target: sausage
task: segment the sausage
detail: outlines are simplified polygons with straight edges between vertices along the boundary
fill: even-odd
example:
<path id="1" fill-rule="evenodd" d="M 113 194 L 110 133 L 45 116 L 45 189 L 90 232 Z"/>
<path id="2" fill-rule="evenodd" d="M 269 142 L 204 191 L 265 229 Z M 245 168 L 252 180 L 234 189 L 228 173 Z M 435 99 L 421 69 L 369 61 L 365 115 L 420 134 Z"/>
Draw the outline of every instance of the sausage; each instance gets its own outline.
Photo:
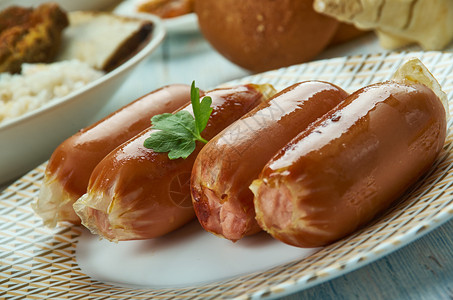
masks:
<path id="1" fill-rule="evenodd" d="M 311 123 L 334 107 L 349 94 L 333 84 L 317 81 L 307 81 L 292 85 L 274 96 L 270 101 L 262 104 L 223 131 L 208 143 L 202 150 L 196 159 L 192 173 L 191 188 L 193 203 L 196 214 L 202 226 L 208 231 L 234 241 L 238 240 L 245 236 L 259 232 L 260 228 L 255 220 L 255 212 L 253 204 L 253 194 L 248 187 L 258 175 L 268 160 L 294 137 Z"/>
<path id="2" fill-rule="evenodd" d="M 194 152 L 186 159 L 169 160 L 168 153 L 158 153 L 143 146 L 144 141 L 154 129 L 147 129 L 132 139 L 124 143 L 104 158 L 97 166 L 91 176 L 87 193 L 78 200 L 74 205 L 75 210 L 82 220 L 82 224 L 93 232 L 113 241 L 144 239 L 154 238 L 165 234 L 183 225 L 195 217 L 191 201 L 189 184 L 192 167 L 196 156 L 204 144 L 198 143 Z M 208 92 L 206 95 L 211 97 L 213 110 L 203 134 L 204 138 L 211 139 L 222 130 L 264 100 L 264 96 L 256 86 L 246 85 L 232 88 L 219 89 Z M 192 108 L 190 104 L 184 109 L 192 113 Z"/>
<path id="3" fill-rule="evenodd" d="M 442 103 L 433 91 L 424 85 L 393 82 L 385 82 L 360 89 L 296 137 L 270 160 L 250 187 L 254 193 L 254 204 L 259 225 L 276 238 L 288 244 L 300 247 L 315 247 L 327 245 L 342 238 L 363 226 L 391 205 L 423 174 L 428 170 L 444 145 L 446 134 L 446 115 Z"/>
<path id="4" fill-rule="evenodd" d="M 53 153 L 46 167 L 44 179 L 37 202 L 33 206 L 36 213 L 41 216 L 46 225 L 53 227 L 60 221 L 66 221 L 76 224 L 80 224 L 80 218 L 75 214 L 72 206 L 74 202 L 86 192 L 89 178 L 94 168 L 110 151 L 151 125 L 151 117 L 155 115 L 173 111 L 190 102 L 190 85 L 169 85 L 154 91 L 138 99 L 94 124 L 78 132 L 60 144 Z"/>

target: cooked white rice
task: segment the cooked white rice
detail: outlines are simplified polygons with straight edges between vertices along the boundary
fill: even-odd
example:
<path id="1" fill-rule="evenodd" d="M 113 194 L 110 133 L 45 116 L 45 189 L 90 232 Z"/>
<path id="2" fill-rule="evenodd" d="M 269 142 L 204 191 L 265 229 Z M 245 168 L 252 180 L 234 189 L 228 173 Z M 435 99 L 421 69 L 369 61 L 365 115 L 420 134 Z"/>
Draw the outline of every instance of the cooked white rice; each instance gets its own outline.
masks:
<path id="1" fill-rule="evenodd" d="M 18 74 L 0 73 L 0 123 L 10 119 L 15 118 L 44 105 L 53 99 L 62 97 L 84 86 L 88 83 L 102 76 L 103 72 L 94 69 L 82 62 L 75 60 L 45 64 L 22 64 L 22 74 Z"/>

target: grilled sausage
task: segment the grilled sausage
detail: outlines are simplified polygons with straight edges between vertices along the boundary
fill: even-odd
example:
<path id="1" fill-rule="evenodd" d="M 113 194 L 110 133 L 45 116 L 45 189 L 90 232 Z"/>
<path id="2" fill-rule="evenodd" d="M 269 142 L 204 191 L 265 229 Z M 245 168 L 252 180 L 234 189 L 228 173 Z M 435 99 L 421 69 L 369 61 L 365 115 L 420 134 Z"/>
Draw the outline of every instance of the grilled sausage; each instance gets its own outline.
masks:
<path id="1" fill-rule="evenodd" d="M 110 240 L 123 240 L 146 239 L 157 237 L 165 234 L 183 225 L 195 217 L 191 201 L 189 184 L 192 167 L 197 154 L 201 149 L 203 145 L 198 142 L 194 152 L 186 159 L 169 160 L 167 153 L 158 153 L 143 146 L 145 140 L 154 129 L 150 129 L 142 132 L 113 151 L 100 162 L 91 175 L 87 193 L 74 204 L 75 211 L 82 218 L 82 223 L 94 233 L 98 234 Z M 265 96 L 255 86 L 247 85 L 230 88 L 213 90 L 205 95 L 212 97 L 212 104 L 213 112 L 203 133 L 203 137 L 209 139 L 213 137 L 226 127 L 263 101 Z M 185 110 L 192 112 L 192 108 L 190 104 Z"/>
<path id="2" fill-rule="evenodd" d="M 388 207 L 397 199 L 423 174 L 428 170 L 444 145 L 446 134 L 446 115 L 442 103 L 433 91 L 424 85 L 392 82 L 385 82 L 363 88 L 354 93 L 343 102 L 296 137 L 272 158 L 263 169 L 258 179 L 252 182 L 251 188 L 255 195 L 254 202 L 258 222 L 262 228 L 281 241 L 298 247 L 316 247 L 326 245 L 342 238 L 363 226 Z"/>
<path id="3" fill-rule="evenodd" d="M 94 168 L 110 151 L 151 125 L 150 118 L 155 115 L 173 111 L 190 102 L 190 87 L 186 85 L 171 85 L 156 90 L 140 98 L 96 123 L 80 131 L 60 144 L 53 153 L 46 167 L 45 178 L 41 187 L 39 198 L 34 205 L 34 210 L 42 217 L 45 224 L 52 227 L 61 221 L 67 221 L 76 224 L 80 224 L 80 218 L 75 214 L 72 206 L 74 202 L 86 192 L 89 178 Z"/>
<path id="4" fill-rule="evenodd" d="M 253 204 L 253 194 L 248 187 L 257 176 L 270 158 L 281 148 L 311 123 L 334 107 L 347 96 L 346 92 L 330 83 L 315 81 L 306 81 L 291 86 L 276 95 L 268 102 L 262 104 L 223 131 L 208 143 L 202 150 L 196 159 L 192 173 L 191 188 L 193 203 L 198 219 L 204 228 L 208 231 L 234 241 L 251 234 L 258 232 L 260 228 L 255 220 L 255 212 Z"/>

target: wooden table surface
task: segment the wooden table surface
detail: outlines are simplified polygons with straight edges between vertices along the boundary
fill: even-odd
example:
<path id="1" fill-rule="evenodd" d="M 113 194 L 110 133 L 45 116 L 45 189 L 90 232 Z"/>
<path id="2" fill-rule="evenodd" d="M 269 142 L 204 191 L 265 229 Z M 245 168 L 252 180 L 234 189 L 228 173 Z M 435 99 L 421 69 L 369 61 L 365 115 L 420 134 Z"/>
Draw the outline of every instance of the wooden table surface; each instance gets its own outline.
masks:
<path id="1" fill-rule="evenodd" d="M 391 254 L 353 272 L 300 292 L 284 297 L 285 300 L 306 299 L 453 299 L 453 219 L 420 239 Z M 224 82 L 239 78 L 251 74 L 234 65 L 225 59 L 212 49 L 198 32 L 186 34 L 172 34 L 167 36 L 160 48 L 135 70 L 113 98 L 111 104 L 98 114 L 101 116 L 156 88 L 173 83 L 183 83 L 190 84 L 194 79 L 199 87 L 205 89 L 212 88 Z M 324 52 L 317 59 L 344 55 L 377 52 L 384 51 L 378 46 L 375 36 L 370 34 L 354 42 Z"/>
<path id="2" fill-rule="evenodd" d="M 311 288 L 283 298 L 287 300 L 304 299 L 453 299 L 453 219 L 447 223 L 420 239 L 377 261 L 348 274 Z M 203 38 L 199 33 L 191 34 L 169 34 L 161 46 L 128 80 L 115 97 L 115 101 L 119 103 L 133 96 L 139 96 L 148 91 L 170 83 L 191 83 L 194 79 L 198 86 L 204 89 L 212 88 L 224 82 L 245 76 L 250 73 L 232 64 L 216 52 Z M 374 34 L 370 34 L 355 41 L 323 52 L 317 59 L 347 55 L 379 52 L 386 51 L 379 46 Z"/>

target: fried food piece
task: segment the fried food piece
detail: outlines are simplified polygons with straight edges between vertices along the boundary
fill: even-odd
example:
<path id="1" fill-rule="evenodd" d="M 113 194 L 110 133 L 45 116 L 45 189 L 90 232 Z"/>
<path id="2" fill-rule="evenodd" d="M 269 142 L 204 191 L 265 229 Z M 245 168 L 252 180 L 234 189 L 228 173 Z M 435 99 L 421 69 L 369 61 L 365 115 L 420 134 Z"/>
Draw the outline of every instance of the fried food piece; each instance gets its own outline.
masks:
<path id="1" fill-rule="evenodd" d="M 137 9 L 139 12 L 150 13 L 154 14 L 162 18 L 171 18 L 181 16 L 185 14 L 192 13 L 193 11 L 193 0 L 149 0 L 141 2 Z"/>
<path id="2" fill-rule="evenodd" d="M 20 72 L 22 63 L 38 63 L 51 61 L 55 56 L 59 48 L 61 39 L 61 33 L 69 24 L 66 13 L 55 3 L 45 3 L 36 8 L 27 8 L 16 6 L 9 7 L 0 13 L 0 72 L 5 72 L 16 73 Z"/>

